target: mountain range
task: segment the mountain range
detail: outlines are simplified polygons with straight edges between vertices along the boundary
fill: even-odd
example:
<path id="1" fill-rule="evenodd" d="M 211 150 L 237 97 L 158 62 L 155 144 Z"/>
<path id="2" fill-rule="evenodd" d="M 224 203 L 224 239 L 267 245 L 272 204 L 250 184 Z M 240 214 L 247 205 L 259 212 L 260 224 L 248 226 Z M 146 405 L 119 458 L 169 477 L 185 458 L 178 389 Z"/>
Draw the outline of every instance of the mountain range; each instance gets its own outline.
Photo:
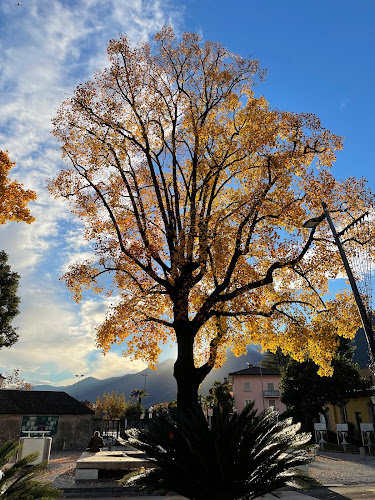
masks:
<path id="1" fill-rule="evenodd" d="M 92 377 L 88 377 L 81 380 L 78 388 L 78 382 L 67 386 L 38 385 L 34 386 L 34 390 L 45 391 L 62 391 L 82 401 L 96 401 L 97 397 L 109 392 L 116 391 L 120 394 L 124 394 L 127 400 L 129 400 L 131 391 L 138 388 L 143 389 L 146 382 L 147 386 L 146 389 L 149 396 L 143 400 L 144 407 L 149 407 L 159 403 L 176 400 L 177 390 L 176 382 L 173 376 L 174 359 L 171 358 L 159 363 L 156 370 L 145 369 L 137 373 L 114 377 L 101 380 Z M 202 383 L 200 390 L 200 394 L 207 395 L 215 380 L 223 382 L 224 378 L 230 373 L 246 368 L 246 362 L 254 365 L 261 361 L 263 355 L 251 348 L 250 348 L 245 356 L 235 357 L 232 352 L 228 352 L 226 361 L 222 368 L 213 370 L 211 372 Z M 147 378 L 141 375 L 148 373 Z"/>
<path id="2" fill-rule="evenodd" d="M 146 382 L 146 389 L 149 396 L 143 400 L 144 407 L 149 407 L 162 402 L 172 401 L 176 399 L 177 391 L 176 382 L 173 376 L 174 359 L 170 358 L 159 363 L 156 370 L 145 369 L 137 373 L 114 377 L 101 380 L 93 377 L 84 378 L 78 383 L 66 386 L 38 385 L 34 386 L 34 390 L 49 391 L 63 391 L 79 400 L 95 402 L 98 396 L 114 391 L 124 395 L 129 401 L 131 391 L 138 388 L 143 389 Z M 255 365 L 260 362 L 263 355 L 250 346 L 246 355 L 237 357 L 229 350 L 227 354 L 227 360 L 221 369 L 212 370 L 203 382 L 200 389 L 201 395 L 207 395 L 215 380 L 222 381 L 231 373 L 246 368 L 246 362 Z M 354 361 L 358 363 L 361 368 L 368 365 L 368 355 L 367 344 L 363 330 L 359 328 L 354 343 L 355 348 L 354 355 Z M 141 376 L 148 373 L 147 377 Z"/>

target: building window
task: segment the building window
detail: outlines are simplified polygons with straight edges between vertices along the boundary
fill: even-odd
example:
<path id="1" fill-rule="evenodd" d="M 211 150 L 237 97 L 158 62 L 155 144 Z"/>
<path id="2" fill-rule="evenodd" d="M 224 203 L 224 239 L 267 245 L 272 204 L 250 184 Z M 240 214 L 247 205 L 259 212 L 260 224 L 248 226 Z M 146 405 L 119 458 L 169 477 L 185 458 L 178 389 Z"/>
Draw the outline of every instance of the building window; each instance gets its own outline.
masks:
<path id="1" fill-rule="evenodd" d="M 355 412 L 355 417 L 358 431 L 360 432 L 360 424 L 362 423 L 362 419 L 361 412 Z"/>
<path id="2" fill-rule="evenodd" d="M 345 405 L 344 407 L 340 407 L 340 413 L 341 419 L 341 423 L 346 423 L 348 422 L 347 417 L 347 413 Z"/>
<path id="3" fill-rule="evenodd" d="M 268 401 L 268 406 L 270 407 L 274 407 L 272 408 L 276 409 L 276 400 L 272 399 L 271 399 L 269 400 Z"/>
<path id="4" fill-rule="evenodd" d="M 269 391 L 273 391 L 275 390 L 274 385 L 274 383 L 272 382 L 267 382 L 267 390 Z"/>
<path id="5" fill-rule="evenodd" d="M 251 392 L 251 383 L 249 382 L 244 382 L 243 384 L 243 388 L 244 392 Z"/>
<path id="6" fill-rule="evenodd" d="M 251 402 L 252 404 L 252 400 L 250 399 L 246 399 L 244 400 L 245 406 L 245 407 L 248 406 Z"/>

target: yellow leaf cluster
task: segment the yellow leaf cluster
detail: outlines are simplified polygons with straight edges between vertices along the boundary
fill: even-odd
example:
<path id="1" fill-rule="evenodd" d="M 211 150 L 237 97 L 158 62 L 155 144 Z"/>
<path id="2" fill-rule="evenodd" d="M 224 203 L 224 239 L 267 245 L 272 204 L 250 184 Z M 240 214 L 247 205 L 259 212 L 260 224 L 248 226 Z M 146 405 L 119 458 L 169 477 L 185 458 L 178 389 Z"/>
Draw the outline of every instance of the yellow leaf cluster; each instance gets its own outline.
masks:
<path id="1" fill-rule="evenodd" d="M 10 170 L 15 166 L 15 163 L 10 161 L 8 153 L 0 150 L 0 224 L 4 224 L 8 221 L 25 222 L 29 224 L 35 220 L 30 214 L 27 204 L 31 201 L 36 200 L 36 193 L 31 190 L 24 190 L 21 183 L 20 185 L 17 181 L 10 181 L 9 174 Z"/>
<path id="2" fill-rule="evenodd" d="M 105 393 L 97 398 L 96 403 L 96 412 L 104 411 L 108 412 L 107 418 L 112 419 L 118 419 L 125 409 L 125 395 L 123 394 L 118 395 L 118 391 L 113 391 L 110 393 Z"/>

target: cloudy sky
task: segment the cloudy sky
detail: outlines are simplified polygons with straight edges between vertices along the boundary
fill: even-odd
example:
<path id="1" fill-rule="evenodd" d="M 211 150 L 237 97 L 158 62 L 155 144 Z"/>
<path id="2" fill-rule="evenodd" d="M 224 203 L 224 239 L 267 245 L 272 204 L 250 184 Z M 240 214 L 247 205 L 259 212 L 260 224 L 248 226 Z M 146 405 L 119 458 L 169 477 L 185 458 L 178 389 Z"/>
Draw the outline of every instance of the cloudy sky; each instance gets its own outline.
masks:
<path id="1" fill-rule="evenodd" d="M 62 166 L 58 147 L 51 136 L 51 120 L 61 102 L 79 84 L 91 78 L 94 71 L 106 65 L 106 43 L 123 32 L 133 41 L 150 40 L 163 25 L 171 23 L 178 34 L 187 31 L 199 32 L 203 38 L 221 42 L 233 52 L 258 59 L 268 71 L 267 81 L 258 89 L 275 108 L 316 113 L 327 128 L 346 137 L 344 148 L 339 154 L 334 173 L 339 178 L 354 176 L 366 177 L 375 190 L 375 163 L 373 157 L 375 103 L 374 36 L 375 3 L 371 0 L 354 3 L 350 0 L 264 0 L 143 0 L 0 0 L 0 148 L 9 151 L 11 159 L 18 163 L 11 176 L 37 192 L 38 200 L 30 207 L 37 221 L 30 225 L 13 223 L 0 227 L 0 248 L 7 252 L 12 269 L 21 275 L 21 312 L 13 324 L 19 328 L 20 340 L 12 348 L 0 350 L 0 372 L 9 372 L 15 367 L 22 368 L 22 377 L 32 383 L 47 382 L 61 384 L 75 381 L 75 373 L 103 378 L 138 371 L 146 366 L 140 362 L 131 362 L 121 356 L 121 348 L 113 349 L 105 358 L 94 348 L 95 327 L 104 317 L 105 299 L 86 295 L 79 305 L 74 303 L 59 278 L 71 262 L 85 258 L 90 250 L 81 236 L 82 231 L 65 204 L 56 201 L 46 191 L 45 184 Z M 168 358 L 174 351 L 168 351 L 162 355 Z"/>

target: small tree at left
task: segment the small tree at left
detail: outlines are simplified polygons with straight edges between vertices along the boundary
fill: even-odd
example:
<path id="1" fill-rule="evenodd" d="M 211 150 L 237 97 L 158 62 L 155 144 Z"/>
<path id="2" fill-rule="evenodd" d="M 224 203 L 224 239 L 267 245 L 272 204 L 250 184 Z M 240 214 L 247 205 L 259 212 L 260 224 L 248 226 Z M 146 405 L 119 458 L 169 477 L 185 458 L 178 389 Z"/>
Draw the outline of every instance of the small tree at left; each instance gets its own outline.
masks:
<path id="1" fill-rule="evenodd" d="M 27 206 L 29 202 L 36 199 L 36 193 L 31 190 L 27 190 L 23 189 L 23 185 L 16 181 L 12 181 L 9 177 L 9 172 L 15 165 L 15 163 L 10 161 L 8 153 L 0 150 L 0 225 L 4 224 L 8 221 L 25 222 L 29 224 L 36 219 L 31 215 Z"/>
<path id="2" fill-rule="evenodd" d="M 15 328 L 11 324 L 14 318 L 19 312 L 18 308 L 20 300 L 17 294 L 20 276 L 16 272 L 12 272 L 10 267 L 7 263 L 8 259 L 8 255 L 4 251 L 0 251 L 0 348 L 12 346 L 18 339 L 18 335 Z"/>
<path id="3" fill-rule="evenodd" d="M 5 376 L 5 381 L 3 387 L 5 389 L 10 389 L 29 390 L 33 390 L 33 386 L 28 382 L 21 378 L 20 373 L 21 370 L 18 368 L 14 368 L 12 372 L 10 373 L 6 373 Z"/>
<path id="4" fill-rule="evenodd" d="M 0 225 L 4 224 L 8 221 L 25 222 L 29 224 L 36 219 L 31 215 L 27 206 L 29 202 L 36 199 L 36 193 L 31 190 L 25 190 L 22 184 L 15 180 L 13 182 L 9 177 L 9 172 L 16 164 L 9 159 L 8 153 L 0 150 Z M 8 256 L 4 251 L 0 251 L 0 348 L 12 346 L 17 340 L 18 336 L 15 328 L 11 326 L 12 319 L 19 313 L 18 307 L 19 303 L 19 299 L 16 294 L 18 288 L 20 276 L 16 273 L 11 271 L 10 266 L 7 264 Z"/>

